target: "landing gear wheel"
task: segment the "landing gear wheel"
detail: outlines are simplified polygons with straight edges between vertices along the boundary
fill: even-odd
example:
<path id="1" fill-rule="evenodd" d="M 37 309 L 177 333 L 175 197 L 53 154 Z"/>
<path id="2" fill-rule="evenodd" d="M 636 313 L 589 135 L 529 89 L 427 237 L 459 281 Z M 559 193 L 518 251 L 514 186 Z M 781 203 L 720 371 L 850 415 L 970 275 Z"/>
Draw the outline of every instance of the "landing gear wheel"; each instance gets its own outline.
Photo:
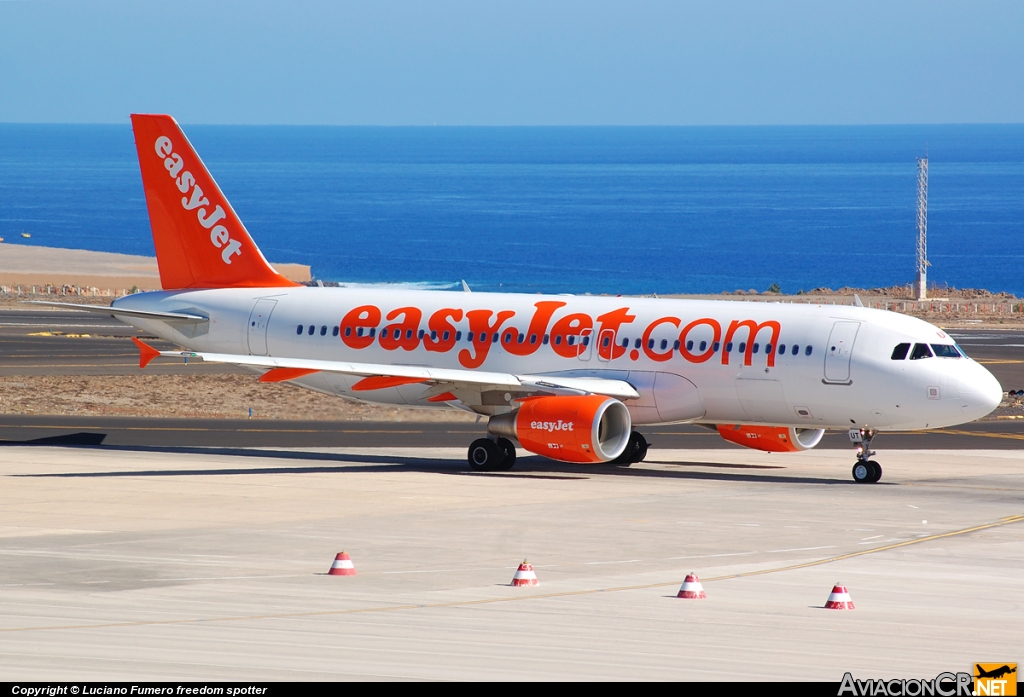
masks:
<path id="1" fill-rule="evenodd" d="M 498 471 L 506 471 L 512 469 L 516 460 L 516 450 L 514 444 L 508 438 L 498 438 L 496 444 L 503 454 L 503 458 L 495 469 Z"/>
<path id="2" fill-rule="evenodd" d="M 647 454 L 649 448 L 649 444 L 643 435 L 635 431 L 631 433 L 629 445 L 633 447 L 630 459 L 630 463 L 638 463 L 644 460 Z"/>
<path id="3" fill-rule="evenodd" d="M 632 431 L 626 446 L 622 454 L 613 460 L 612 464 L 627 466 L 633 463 L 637 463 L 643 461 L 646 456 L 649 446 L 644 436 L 638 432 Z"/>
<path id="4" fill-rule="evenodd" d="M 882 475 L 882 469 L 879 463 L 875 461 L 870 461 L 867 463 L 871 470 L 871 474 L 868 483 L 877 483 L 881 479 Z"/>
<path id="5" fill-rule="evenodd" d="M 468 462 L 471 469 L 479 472 L 494 471 L 500 466 L 506 455 L 505 451 L 494 442 L 486 438 L 481 438 L 472 442 L 468 451 Z"/>
<path id="6" fill-rule="evenodd" d="M 859 461 L 853 466 L 852 473 L 853 479 L 858 483 L 869 483 L 873 474 L 873 469 L 868 462 Z"/>

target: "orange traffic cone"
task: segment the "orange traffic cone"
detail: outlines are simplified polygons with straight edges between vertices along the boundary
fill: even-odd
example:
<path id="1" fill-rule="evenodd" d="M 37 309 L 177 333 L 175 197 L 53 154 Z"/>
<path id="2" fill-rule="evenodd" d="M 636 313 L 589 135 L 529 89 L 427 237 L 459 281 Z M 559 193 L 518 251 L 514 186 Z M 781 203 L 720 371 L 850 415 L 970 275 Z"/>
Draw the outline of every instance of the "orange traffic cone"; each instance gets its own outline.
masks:
<path id="1" fill-rule="evenodd" d="M 335 559 L 328 573 L 330 575 L 351 576 L 357 573 L 349 555 L 344 551 L 336 555 Z"/>
<path id="2" fill-rule="evenodd" d="M 837 583 L 833 588 L 825 605 L 825 609 L 847 610 L 851 610 L 855 609 L 854 604 L 845 586 L 841 584 Z"/>
<path id="3" fill-rule="evenodd" d="M 696 574 L 692 572 L 685 577 L 676 598 L 697 599 L 706 599 L 706 595 Z"/>
<path id="4" fill-rule="evenodd" d="M 518 568 L 511 583 L 512 586 L 536 586 L 539 582 L 532 566 L 524 559 Z"/>

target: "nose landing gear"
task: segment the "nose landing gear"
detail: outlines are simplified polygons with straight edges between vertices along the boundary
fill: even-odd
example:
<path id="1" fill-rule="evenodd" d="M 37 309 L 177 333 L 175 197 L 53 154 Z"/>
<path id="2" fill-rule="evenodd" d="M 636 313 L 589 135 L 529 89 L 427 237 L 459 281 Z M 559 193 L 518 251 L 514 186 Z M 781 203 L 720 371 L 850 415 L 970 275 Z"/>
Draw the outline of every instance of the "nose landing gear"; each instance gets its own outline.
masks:
<path id="1" fill-rule="evenodd" d="M 876 453 L 870 449 L 870 444 L 876 433 L 874 429 L 864 428 L 862 429 L 851 429 L 848 434 L 852 442 L 858 444 L 857 451 L 857 461 L 852 470 L 853 479 L 858 483 L 876 483 L 882 478 L 882 469 L 878 462 L 869 459 Z"/>
<path id="2" fill-rule="evenodd" d="M 874 483 L 880 480 L 882 473 L 881 467 L 876 461 L 858 461 L 853 467 L 852 474 L 855 481 L 859 483 Z"/>

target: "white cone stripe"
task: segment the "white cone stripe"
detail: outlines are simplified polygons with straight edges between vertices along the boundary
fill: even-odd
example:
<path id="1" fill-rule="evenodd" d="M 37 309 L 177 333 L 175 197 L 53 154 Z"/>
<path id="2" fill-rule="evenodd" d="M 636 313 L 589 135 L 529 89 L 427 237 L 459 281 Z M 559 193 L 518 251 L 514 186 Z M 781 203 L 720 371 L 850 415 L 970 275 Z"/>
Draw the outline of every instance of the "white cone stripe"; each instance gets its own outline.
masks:
<path id="1" fill-rule="evenodd" d="M 354 568 L 354 563 L 350 560 L 335 560 L 332 565 L 331 569 L 349 569 Z"/>

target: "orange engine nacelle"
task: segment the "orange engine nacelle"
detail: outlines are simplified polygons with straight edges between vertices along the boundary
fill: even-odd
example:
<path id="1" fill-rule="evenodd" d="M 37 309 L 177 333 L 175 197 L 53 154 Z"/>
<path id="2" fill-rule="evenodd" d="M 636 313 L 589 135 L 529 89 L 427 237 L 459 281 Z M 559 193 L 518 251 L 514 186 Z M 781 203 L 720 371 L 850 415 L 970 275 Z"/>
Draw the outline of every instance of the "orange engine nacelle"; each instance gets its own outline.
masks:
<path id="1" fill-rule="evenodd" d="M 809 450 L 819 444 L 824 434 L 824 429 L 812 429 L 789 427 L 779 427 L 748 425 L 718 424 L 717 429 L 720 435 L 726 440 L 748 448 L 771 452 L 793 452 Z"/>
<path id="2" fill-rule="evenodd" d="M 606 462 L 616 458 L 625 450 L 631 431 L 631 422 L 628 410 L 623 403 L 615 399 L 598 395 L 580 396 L 552 396 L 527 399 L 516 412 L 491 417 L 487 429 L 493 434 L 517 439 L 524 449 L 563 462 L 586 463 Z"/>

